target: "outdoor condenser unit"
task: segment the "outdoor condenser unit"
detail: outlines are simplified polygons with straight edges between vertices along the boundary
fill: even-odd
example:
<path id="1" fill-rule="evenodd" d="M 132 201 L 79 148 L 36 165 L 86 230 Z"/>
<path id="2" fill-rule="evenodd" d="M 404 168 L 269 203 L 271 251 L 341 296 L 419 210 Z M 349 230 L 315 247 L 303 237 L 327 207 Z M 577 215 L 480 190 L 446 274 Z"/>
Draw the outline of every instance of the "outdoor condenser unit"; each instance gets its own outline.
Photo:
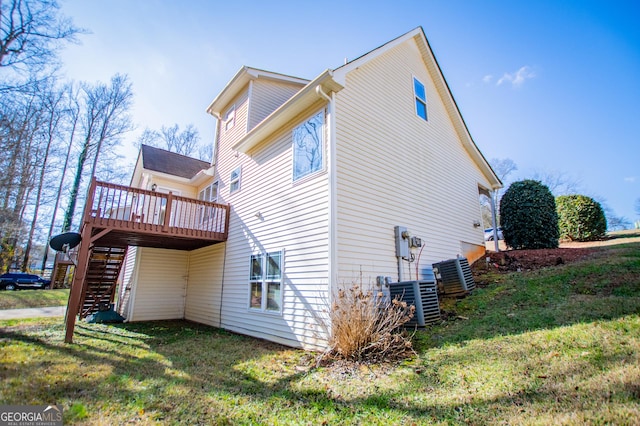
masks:
<path id="1" fill-rule="evenodd" d="M 475 284 L 469 264 L 466 258 L 462 257 L 457 257 L 459 258 L 446 260 L 438 263 L 433 264 L 433 268 L 437 269 L 440 278 L 440 282 L 442 286 L 442 290 L 445 295 L 465 295 L 475 289 Z"/>
<path id="2" fill-rule="evenodd" d="M 415 305 L 416 309 L 413 318 L 405 324 L 405 327 L 423 327 L 427 324 L 440 320 L 440 311 L 436 285 L 435 281 L 404 281 L 404 282 L 389 283 L 390 295 L 391 299 L 397 298 L 405 302 L 410 305 Z"/>

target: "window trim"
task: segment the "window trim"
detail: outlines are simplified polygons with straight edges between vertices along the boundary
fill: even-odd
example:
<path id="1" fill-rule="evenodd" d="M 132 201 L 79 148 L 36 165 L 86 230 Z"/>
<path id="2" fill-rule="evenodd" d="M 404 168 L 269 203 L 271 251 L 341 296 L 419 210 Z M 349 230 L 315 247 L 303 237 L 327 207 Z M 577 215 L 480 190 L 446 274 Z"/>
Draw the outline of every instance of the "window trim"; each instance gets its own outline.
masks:
<path id="1" fill-rule="evenodd" d="M 327 114 L 324 108 L 311 115 L 297 125 L 291 130 L 292 160 L 292 182 L 297 183 L 308 178 L 309 178 L 326 170 L 326 146 L 327 132 L 326 130 Z M 296 153 L 295 134 L 296 130 L 318 115 L 322 115 L 322 120 L 320 148 L 321 160 L 319 168 L 296 177 Z"/>
<path id="2" fill-rule="evenodd" d="M 283 306 L 284 270 L 284 263 L 285 249 L 275 251 L 254 253 L 250 255 L 248 285 L 248 301 L 247 309 L 251 312 L 256 312 L 277 315 L 281 315 L 284 311 Z M 279 309 L 276 310 L 268 308 L 269 298 L 269 284 L 277 283 L 279 287 L 279 293 L 277 301 Z M 279 276 L 274 279 L 269 277 L 267 273 L 268 267 L 268 259 L 277 255 L 279 258 Z M 252 292 L 254 284 L 259 284 L 261 293 L 260 298 L 260 307 L 252 306 Z M 256 257 L 260 259 L 261 264 L 260 277 L 256 279 L 253 272 L 254 260 Z"/>
<path id="3" fill-rule="evenodd" d="M 232 170 L 230 173 L 229 186 L 229 194 L 232 194 L 238 192 L 241 188 L 242 166 L 240 165 Z M 237 182 L 237 188 L 233 189 L 233 185 Z M 233 176 L 237 171 L 237 176 L 234 180 Z"/>
<path id="4" fill-rule="evenodd" d="M 416 116 L 424 120 L 424 121 L 428 121 L 428 112 L 427 103 L 426 88 L 424 84 L 417 77 L 413 76 L 413 83 L 414 103 L 414 107 Z M 416 90 L 416 84 L 419 84 L 422 88 L 423 93 L 424 91 L 424 98 L 420 97 Z M 418 108 L 418 104 L 423 105 L 424 109 L 424 118 L 420 113 Z"/>

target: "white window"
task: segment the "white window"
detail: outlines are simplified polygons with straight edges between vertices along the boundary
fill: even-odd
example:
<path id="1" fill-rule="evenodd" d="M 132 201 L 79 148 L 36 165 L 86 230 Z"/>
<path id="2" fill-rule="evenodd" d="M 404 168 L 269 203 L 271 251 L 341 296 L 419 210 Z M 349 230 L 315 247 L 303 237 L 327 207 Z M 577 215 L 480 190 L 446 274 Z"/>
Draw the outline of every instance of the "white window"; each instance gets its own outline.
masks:
<path id="1" fill-rule="evenodd" d="M 224 125 L 225 131 L 227 131 L 232 128 L 234 127 L 236 114 L 235 105 L 233 105 L 226 113 L 224 116 Z"/>
<path id="2" fill-rule="evenodd" d="M 199 208 L 199 222 L 203 229 L 207 229 L 213 225 L 216 221 L 219 213 L 217 209 L 210 206 L 201 206 Z M 218 199 L 218 183 L 217 181 L 199 191 L 198 199 L 204 201 L 217 203 Z"/>
<path id="3" fill-rule="evenodd" d="M 427 111 L 426 94 L 425 87 L 418 79 L 414 77 L 413 82 L 414 80 L 414 88 L 415 102 L 416 114 L 420 117 L 426 121 L 427 119 Z"/>
<path id="4" fill-rule="evenodd" d="M 229 186 L 230 190 L 230 194 L 235 192 L 239 190 L 240 189 L 241 177 L 241 166 L 239 166 L 231 172 L 230 177 L 230 182 Z"/>
<path id="5" fill-rule="evenodd" d="M 283 251 L 276 252 L 256 254 L 251 256 L 250 269 L 250 294 L 249 307 L 252 309 L 258 309 L 262 311 L 282 312 L 282 271 Z"/>
<path id="6" fill-rule="evenodd" d="M 201 190 L 198 195 L 198 199 L 200 200 L 212 202 L 217 202 L 218 198 L 218 183 L 217 181 Z"/>
<path id="7" fill-rule="evenodd" d="M 324 146 L 324 110 L 317 114 L 298 126 L 293 131 L 293 181 L 320 170 L 323 168 Z"/>

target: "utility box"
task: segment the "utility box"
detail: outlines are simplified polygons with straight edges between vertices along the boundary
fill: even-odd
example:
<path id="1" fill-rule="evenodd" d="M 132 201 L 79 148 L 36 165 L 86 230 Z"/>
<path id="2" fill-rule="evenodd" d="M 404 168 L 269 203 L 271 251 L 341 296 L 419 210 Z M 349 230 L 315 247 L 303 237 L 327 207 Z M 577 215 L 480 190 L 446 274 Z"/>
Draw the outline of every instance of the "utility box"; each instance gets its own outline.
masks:
<path id="1" fill-rule="evenodd" d="M 409 248 L 409 235 L 408 231 L 406 227 L 399 226 L 395 226 L 394 229 L 395 240 L 396 250 L 396 257 L 408 260 L 410 255 Z"/>

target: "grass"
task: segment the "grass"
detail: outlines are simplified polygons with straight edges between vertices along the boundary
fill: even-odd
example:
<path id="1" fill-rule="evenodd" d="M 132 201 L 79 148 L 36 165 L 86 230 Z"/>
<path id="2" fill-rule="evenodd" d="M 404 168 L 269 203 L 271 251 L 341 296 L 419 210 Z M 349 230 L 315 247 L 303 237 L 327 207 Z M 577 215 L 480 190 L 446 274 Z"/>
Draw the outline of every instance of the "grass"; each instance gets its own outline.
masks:
<path id="1" fill-rule="evenodd" d="M 0 322 L 0 404 L 61 404 L 64 410 L 64 424 L 473 424 L 603 424 L 634 425 L 640 417 L 640 243 L 600 248 L 593 259 L 532 272 L 492 276 L 493 284 L 477 290 L 470 298 L 447 301 L 442 308 L 451 313 L 442 324 L 416 333 L 414 344 L 419 356 L 394 366 L 340 364 L 316 369 L 313 354 L 195 324 L 178 321 L 124 324 L 115 326 L 78 323 L 74 345 L 62 343 L 64 329 L 59 318 Z"/>
<path id="2" fill-rule="evenodd" d="M 69 289 L 56 289 L 52 290 L 31 290 L 9 291 L 0 291 L 0 309 L 12 309 L 29 308 L 44 307 L 63 306 L 67 304 L 69 293 Z"/>

